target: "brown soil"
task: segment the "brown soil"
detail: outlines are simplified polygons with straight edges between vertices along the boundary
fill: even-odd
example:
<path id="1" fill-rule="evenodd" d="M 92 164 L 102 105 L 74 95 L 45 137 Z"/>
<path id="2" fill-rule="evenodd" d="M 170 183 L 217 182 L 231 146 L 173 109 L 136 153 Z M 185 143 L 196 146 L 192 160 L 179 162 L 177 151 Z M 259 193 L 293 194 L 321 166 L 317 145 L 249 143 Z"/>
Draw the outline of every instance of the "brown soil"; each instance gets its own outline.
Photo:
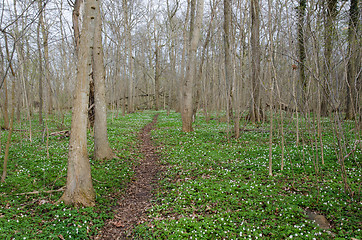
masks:
<path id="1" fill-rule="evenodd" d="M 141 141 L 140 150 L 144 156 L 144 158 L 140 160 L 139 164 L 135 169 L 135 177 L 128 187 L 126 192 L 118 202 L 118 205 L 115 210 L 115 218 L 108 221 L 102 231 L 94 239 L 132 239 L 132 231 L 135 226 L 144 222 L 147 221 L 147 215 L 146 211 L 152 207 L 151 200 L 153 195 L 153 191 L 157 186 L 158 179 L 157 178 L 160 168 L 158 161 L 158 157 L 155 152 L 155 149 L 150 138 L 150 132 L 153 128 L 157 120 L 158 115 L 155 115 L 152 122 L 144 127 L 139 134 L 139 138 Z"/>

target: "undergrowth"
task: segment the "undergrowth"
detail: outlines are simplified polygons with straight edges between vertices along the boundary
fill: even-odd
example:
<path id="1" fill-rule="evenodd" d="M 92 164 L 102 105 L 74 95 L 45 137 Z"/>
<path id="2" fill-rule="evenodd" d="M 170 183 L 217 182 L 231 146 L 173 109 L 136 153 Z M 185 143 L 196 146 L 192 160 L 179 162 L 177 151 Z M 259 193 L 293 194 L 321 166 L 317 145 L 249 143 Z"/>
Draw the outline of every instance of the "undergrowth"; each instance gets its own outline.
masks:
<path id="1" fill-rule="evenodd" d="M 276 126 L 272 144 L 273 167 L 273 177 L 268 176 L 269 138 L 269 123 L 257 125 L 242 122 L 242 136 L 235 140 L 228 131 L 232 128 L 215 115 L 207 123 L 202 115 L 197 117 L 193 133 L 182 133 L 180 114 L 172 113 L 168 116 L 162 111 L 152 136 L 159 149 L 160 162 L 165 170 L 160 177 L 159 188 L 153 201 L 153 208 L 147 212 L 151 220 L 137 226 L 133 234 L 136 239 L 338 239 L 361 239 L 361 203 L 360 188 L 362 172 L 361 165 L 362 154 L 360 147 L 345 160 L 349 184 L 354 192 L 353 198 L 345 192 L 341 174 L 341 169 L 336 157 L 337 144 L 331 121 L 326 118 L 322 120 L 323 132 L 323 152 L 325 164 L 321 165 L 321 149 L 315 146 L 315 136 L 307 122 L 300 120 L 300 142 L 296 143 L 295 122 L 286 120 L 284 128 L 285 135 L 284 170 L 281 172 L 281 138 Z M 0 184 L 0 239 L 88 239 L 97 234 L 107 219 L 112 218 L 112 208 L 134 174 L 133 169 L 141 156 L 137 148 L 137 134 L 143 126 L 150 122 L 155 112 L 147 111 L 108 119 L 108 135 L 111 146 L 120 158 L 102 162 L 92 160 L 93 142 L 90 132 L 88 145 L 91 161 L 93 182 L 97 198 L 95 208 L 75 208 L 55 203 L 63 192 L 44 193 L 44 191 L 61 189 L 66 183 L 66 168 L 69 138 L 62 135 L 49 136 L 49 159 L 46 152 L 46 133 L 34 118 L 32 125 L 32 142 L 29 138 L 29 131 L 15 131 L 13 135 L 6 182 Z M 331 227 L 328 231 L 322 230 L 306 217 L 306 209 L 322 214 L 329 220 Z M 47 121 L 50 133 L 70 128 L 70 115 L 66 115 L 64 124 L 59 124 L 59 117 L 51 116 Z M 358 138 L 353 130 L 354 122 L 345 122 L 343 126 L 349 152 L 353 147 L 353 141 Z M 3 160 L 7 131 L 1 131 L 1 158 Z M 16 130 L 29 129 L 28 122 L 15 125 Z"/>
<path id="2" fill-rule="evenodd" d="M 138 142 L 137 135 L 141 128 L 152 120 L 153 113 L 149 112 L 130 114 L 116 119 L 109 116 L 108 123 L 108 133 L 110 144 L 119 158 L 103 162 L 92 160 L 93 146 L 93 140 L 89 131 L 88 136 L 88 149 L 91 164 L 93 183 L 96 193 L 96 208 L 75 208 L 55 203 L 61 196 L 62 192 L 44 193 L 46 191 L 59 189 L 65 185 L 67 170 L 66 171 L 69 138 L 61 134 L 49 137 L 49 158 L 47 158 L 45 125 L 40 125 L 35 115 L 32 124 L 32 140 L 30 142 L 28 121 L 22 120 L 23 124 L 15 123 L 10 152 L 6 182 L 0 184 L 0 239 L 86 239 L 95 234 L 104 224 L 105 220 L 113 217 L 112 208 L 116 203 L 117 198 L 123 193 L 127 184 L 134 174 L 133 168 L 140 157 L 140 153 L 136 151 Z M 59 123 L 59 116 L 50 116 L 46 119 L 50 133 L 58 132 L 65 129 L 70 129 L 71 115 L 67 114 L 63 125 Z M 8 131 L 1 131 L 1 160 L 4 158 L 5 143 Z M 3 166 L 3 160 L 0 164 L 1 171 Z M 32 194 L 31 192 L 41 192 Z"/>
<path id="3" fill-rule="evenodd" d="M 273 167 L 273 177 L 268 176 L 269 142 L 269 124 L 265 123 L 259 126 L 247 124 L 239 139 L 233 138 L 227 133 L 230 127 L 213 116 L 207 124 L 203 116 L 199 116 L 194 124 L 195 132 L 181 133 L 182 126 L 179 114 L 172 113 L 168 116 L 161 114 L 158 119 L 158 129 L 153 132 L 153 139 L 159 144 L 161 160 L 166 169 L 161 178 L 160 188 L 153 206 L 149 213 L 152 220 L 137 227 L 134 234 L 137 239 L 307 239 L 349 239 L 362 237 L 361 226 L 362 218 L 360 188 L 362 172 L 360 167 L 362 156 L 360 148 L 346 160 L 346 169 L 349 183 L 355 194 L 352 198 L 345 192 L 341 177 L 341 169 L 336 158 L 336 144 L 330 120 L 323 119 L 323 150 L 325 165 L 321 165 L 320 149 L 315 150 L 313 136 L 308 129 L 308 125 L 302 121 L 300 135 L 303 140 L 297 146 L 295 126 L 286 122 L 284 128 L 286 145 L 284 153 L 284 170 L 281 172 L 281 135 L 274 134 L 272 149 Z M 328 230 L 322 230 L 305 215 L 306 208 L 323 215 L 329 220 L 332 228 Z M 345 123 L 347 136 L 353 144 L 353 123 Z"/>

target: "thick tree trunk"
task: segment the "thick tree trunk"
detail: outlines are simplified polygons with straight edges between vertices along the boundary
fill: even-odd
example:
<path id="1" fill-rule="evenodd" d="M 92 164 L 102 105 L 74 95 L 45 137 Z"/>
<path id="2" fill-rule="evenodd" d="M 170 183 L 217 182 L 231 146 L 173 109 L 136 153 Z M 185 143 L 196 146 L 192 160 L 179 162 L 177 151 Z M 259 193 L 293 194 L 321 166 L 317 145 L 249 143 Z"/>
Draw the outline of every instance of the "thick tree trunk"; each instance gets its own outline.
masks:
<path id="1" fill-rule="evenodd" d="M 93 60 L 93 72 L 95 91 L 94 99 L 95 103 L 95 111 L 94 134 L 94 159 L 104 160 L 111 159 L 115 156 L 111 148 L 110 149 L 107 133 L 107 111 L 105 81 L 104 56 L 103 52 L 102 43 L 102 32 L 100 7 L 101 6 L 97 5 L 97 25 L 95 31 L 94 47 Z"/>
<path id="2" fill-rule="evenodd" d="M 260 42 L 259 36 L 260 18 L 259 13 L 260 11 L 259 0 L 251 0 L 251 15 L 252 25 L 251 34 L 252 64 L 251 62 L 252 68 L 252 73 L 251 80 L 252 90 L 251 103 L 249 113 L 251 122 L 255 123 L 256 122 L 261 122 L 260 90 L 260 45 L 259 40 Z"/>
<path id="3" fill-rule="evenodd" d="M 189 42 L 187 69 L 182 91 L 183 91 L 183 98 L 181 116 L 182 114 L 182 130 L 185 132 L 189 132 L 193 131 L 192 127 L 193 101 L 193 93 L 194 81 L 196 70 L 196 53 L 199 40 L 200 36 L 200 32 L 202 21 L 203 16 L 204 0 L 197 0 L 197 12 L 195 17 L 196 0 L 192 0 L 191 3 L 190 33 Z"/>
<path id="4" fill-rule="evenodd" d="M 358 15 L 359 12 L 358 7 L 358 0 L 351 0 L 350 11 L 349 27 L 348 36 L 348 48 L 349 56 L 347 70 L 347 77 L 346 100 L 346 119 L 353 119 L 356 117 L 357 109 L 357 91 L 359 86 L 360 90 L 362 87 L 357 80 L 362 78 L 357 76 L 360 67 L 361 69 L 360 63 L 361 63 L 359 58 L 361 57 L 359 53 L 360 49 L 359 48 L 360 44 L 358 41 L 359 20 Z"/>
<path id="5" fill-rule="evenodd" d="M 85 11 L 79 46 L 77 69 L 75 96 L 73 106 L 73 113 L 71 127 L 71 131 L 69 147 L 68 166 L 66 190 L 60 200 L 66 204 L 87 206 L 91 206 L 95 205 L 95 193 L 92 182 L 90 164 L 87 151 L 87 122 L 89 83 L 90 74 L 92 69 L 92 53 L 94 44 L 94 40 L 97 11 L 97 4 L 100 4 L 100 0 L 87 0 L 85 3 Z"/>

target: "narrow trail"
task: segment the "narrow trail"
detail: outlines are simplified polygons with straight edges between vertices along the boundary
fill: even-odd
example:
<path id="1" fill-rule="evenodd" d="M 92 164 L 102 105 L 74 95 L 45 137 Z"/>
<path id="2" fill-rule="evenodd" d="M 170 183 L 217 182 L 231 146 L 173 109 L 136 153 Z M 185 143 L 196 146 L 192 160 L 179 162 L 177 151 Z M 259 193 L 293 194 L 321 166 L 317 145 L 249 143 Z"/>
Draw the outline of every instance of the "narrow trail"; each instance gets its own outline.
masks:
<path id="1" fill-rule="evenodd" d="M 126 192 L 118 202 L 118 205 L 115 210 L 115 218 L 107 222 L 102 231 L 95 239 L 132 239 L 132 230 L 136 224 L 137 225 L 147 220 L 147 215 L 146 211 L 151 208 L 152 190 L 157 187 L 157 176 L 160 169 L 158 162 L 158 158 L 155 152 L 155 148 L 152 143 L 150 136 L 150 133 L 157 121 L 158 114 L 154 116 L 153 121 L 144 127 L 139 134 L 139 139 L 141 140 L 140 149 L 144 156 L 140 161 L 139 165 L 135 169 L 135 175 L 133 180 L 129 185 Z"/>

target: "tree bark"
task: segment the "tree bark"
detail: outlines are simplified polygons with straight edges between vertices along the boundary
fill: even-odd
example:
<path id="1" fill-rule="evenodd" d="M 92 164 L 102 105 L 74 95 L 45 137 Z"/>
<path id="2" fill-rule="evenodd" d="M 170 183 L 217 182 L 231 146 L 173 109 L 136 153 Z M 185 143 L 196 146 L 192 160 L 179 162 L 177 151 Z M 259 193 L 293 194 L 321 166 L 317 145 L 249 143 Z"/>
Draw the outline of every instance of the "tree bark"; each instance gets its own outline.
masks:
<path id="1" fill-rule="evenodd" d="M 251 16 L 252 24 L 251 29 L 251 41 L 252 61 L 252 73 L 251 80 L 252 90 L 251 103 L 249 113 L 251 122 L 255 123 L 261 121 L 261 117 L 260 113 L 261 111 L 260 100 L 260 45 L 259 41 L 260 41 L 259 37 L 260 33 L 259 31 L 260 23 L 260 18 L 259 13 L 260 11 L 259 0 L 251 0 Z"/>
<path id="2" fill-rule="evenodd" d="M 232 120 L 233 118 L 232 97 L 232 86 L 234 79 L 234 73 L 232 63 L 232 56 L 231 52 L 232 38 L 231 24 L 232 20 L 231 15 L 231 1 L 229 0 L 224 0 L 224 41 L 225 73 L 226 88 L 227 104 L 227 108 L 229 116 L 229 119 Z"/>
<path id="3" fill-rule="evenodd" d="M 189 132 L 193 131 L 192 127 L 193 101 L 193 93 L 194 81 L 196 70 L 196 53 L 199 40 L 200 36 L 200 32 L 203 16 L 204 0 L 197 0 L 197 12 L 195 17 L 196 0 L 192 0 L 191 3 L 190 33 L 189 38 L 188 58 L 186 75 L 185 78 L 182 91 L 183 91 L 183 98 L 181 116 L 182 114 L 182 130 L 185 132 Z"/>
<path id="4" fill-rule="evenodd" d="M 91 206 L 95 206 L 95 193 L 92 182 L 91 173 L 91 169 L 87 151 L 87 114 L 88 106 L 89 80 L 92 67 L 92 53 L 94 45 L 94 40 L 97 10 L 97 4 L 100 4 L 100 0 L 87 0 L 85 3 L 85 11 L 83 24 L 80 39 L 78 57 L 75 96 L 73 106 L 73 113 L 71 127 L 71 131 L 69 147 L 68 166 L 66 190 L 60 200 L 67 204 L 74 205 Z"/>
<path id="5" fill-rule="evenodd" d="M 156 34 L 155 35 L 155 80 L 154 78 L 155 84 L 155 109 L 157 112 L 160 108 L 160 102 L 159 98 L 160 90 L 160 69 L 160 61 L 159 56 L 160 50 L 159 52 L 159 47 Z"/>
<path id="6" fill-rule="evenodd" d="M 42 114 L 43 108 L 43 70 L 42 55 L 40 37 L 40 31 L 41 23 L 40 19 L 41 17 L 41 13 L 39 17 L 39 22 L 37 28 L 37 40 L 39 59 L 39 100 L 39 112 L 38 110 L 39 118 L 39 125 L 42 125 L 43 123 L 43 112 Z M 39 0 L 39 5 L 41 5 L 41 4 Z"/>
<path id="7" fill-rule="evenodd" d="M 212 26 L 215 16 L 216 8 L 218 4 L 214 0 L 212 4 L 211 17 L 207 32 L 207 33 L 204 44 L 203 44 L 200 62 L 199 67 L 196 78 L 195 91 L 194 101 L 193 108 L 193 116 L 197 117 L 196 116 L 196 114 L 198 110 L 199 104 L 201 97 L 200 98 L 201 92 L 201 83 L 202 81 L 204 64 L 208 50 L 208 46 L 211 39 L 211 32 Z"/>
<path id="8" fill-rule="evenodd" d="M 307 1 L 305 0 L 299 0 L 298 15 L 298 45 L 299 68 L 299 83 L 301 87 L 301 98 L 303 105 L 305 105 L 307 101 L 307 85 L 305 73 L 305 61 L 306 55 L 305 51 L 304 38 L 304 27 L 303 29 L 304 24 L 305 12 Z"/>
<path id="9" fill-rule="evenodd" d="M 351 0 L 350 7 L 349 25 L 348 36 L 348 50 L 349 56 L 347 70 L 347 77 L 346 100 L 346 119 L 353 119 L 356 117 L 357 109 L 357 98 L 356 100 L 358 87 L 358 80 L 362 78 L 357 76 L 360 66 L 360 61 L 359 57 L 362 57 L 358 54 L 360 50 L 359 51 L 358 45 L 359 46 L 358 40 L 359 20 L 358 15 L 359 11 L 358 6 L 358 0 Z M 361 90 L 361 85 L 359 87 Z"/>
<path id="10" fill-rule="evenodd" d="M 134 96 L 133 75 L 133 67 L 132 48 L 131 29 L 129 21 L 129 17 L 128 2 L 127 0 L 123 0 L 122 5 L 123 3 L 124 23 L 125 31 L 126 39 L 125 37 L 126 45 L 126 51 L 128 55 L 128 64 L 129 70 L 128 68 L 129 73 L 128 86 L 128 112 L 130 113 L 134 112 Z"/>
<path id="11" fill-rule="evenodd" d="M 95 31 L 94 47 L 93 60 L 93 75 L 95 90 L 94 100 L 95 104 L 95 111 L 94 134 L 94 158 L 98 160 L 106 160 L 114 158 L 114 153 L 110 147 L 107 134 L 107 111 L 105 81 L 104 56 L 102 45 L 102 22 L 99 3 L 97 6 L 97 23 Z"/>
<path id="12" fill-rule="evenodd" d="M 53 106 L 52 91 L 50 79 L 49 70 L 49 56 L 48 35 L 48 31 L 45 25 L 44 11 L 45 5 L 43 7 L 42 2 L 41 0 L 38 3 L 41 11 L 39 17 L 43 40 L 44 60 L 45 66 L 43 70 L 44 70 L 45 81 L 47 84 L 47 90 L 46 88 L 47 98 L 46 105 L 48 113 L 51 114 L 52 112 Z"/>
<path id="13" fill-rule="evenodd" d="M 335 35 L 334 24 L 335 19 L 337 14 L 337 0 L 329 0 L 325 3 L 327 4 L 326 9 L 325 32 L 325 49 L 324 53 L 325 59 L 324 72 L 323 87 L 321 105 L 321 116 L 328 116 L 328 105 L 329 87 L 328 87 L 332 82 L 332 62 L 333 40 Z"/>

